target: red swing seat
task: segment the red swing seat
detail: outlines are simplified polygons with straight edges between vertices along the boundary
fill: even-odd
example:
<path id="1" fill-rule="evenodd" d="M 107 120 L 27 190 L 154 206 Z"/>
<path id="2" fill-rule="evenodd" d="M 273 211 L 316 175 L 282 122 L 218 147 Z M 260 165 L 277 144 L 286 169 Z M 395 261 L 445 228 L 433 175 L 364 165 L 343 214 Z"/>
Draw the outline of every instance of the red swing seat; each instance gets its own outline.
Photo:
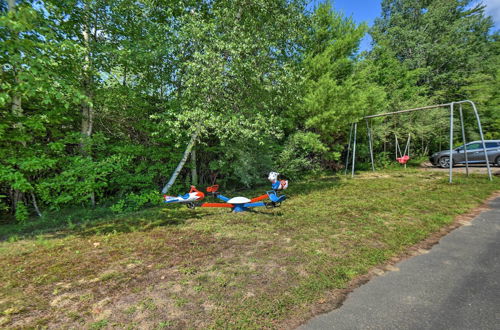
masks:
<path id="1" fill-rule="evenodd" d="M 403 165 L 404 165 L 405 163 L 406 165 L 410 158 L 408 155 L 404 155 L 404 156 L 396 158 L 396 159 L 399 163 Z"/>

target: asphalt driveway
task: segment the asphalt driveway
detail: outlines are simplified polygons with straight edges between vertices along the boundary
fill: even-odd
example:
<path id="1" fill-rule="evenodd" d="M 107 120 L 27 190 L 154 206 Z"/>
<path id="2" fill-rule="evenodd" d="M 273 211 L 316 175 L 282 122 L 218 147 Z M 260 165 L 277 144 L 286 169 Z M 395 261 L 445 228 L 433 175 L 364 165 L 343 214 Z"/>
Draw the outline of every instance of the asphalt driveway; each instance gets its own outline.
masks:
<path id="1" fill-rule="evenodd" d="M 393 271 L 372 279 L 366 284 L 352 292 L 340 308 L 312 319 L 299 329 L 500 329 L 500 198 L 496 198 L 490 204 L 491 209 L 480 214 L 467 226 L 462 226 L 441 239 L 428 253 L 403 261 L 395 265 L 399 270 Z"/>

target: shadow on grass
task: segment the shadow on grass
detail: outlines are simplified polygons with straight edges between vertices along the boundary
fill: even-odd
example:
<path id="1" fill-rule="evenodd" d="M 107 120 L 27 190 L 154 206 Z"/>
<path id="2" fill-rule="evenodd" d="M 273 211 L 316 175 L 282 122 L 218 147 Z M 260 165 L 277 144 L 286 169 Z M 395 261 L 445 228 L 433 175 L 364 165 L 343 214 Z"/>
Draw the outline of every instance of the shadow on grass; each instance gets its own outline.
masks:
<path id="1" fill-rule="evenodd" d="M 171 226 L 171 227 L 183 225 L 188 219 L 192 220 L 201 219 L 203 215 L 198 213 L 194 210 L 190 210 L 186 208 L 177 207 L 173 208 L 153 208 L 148 210 L 117 216 L 107 221 L 96 221 L 92 223 L 85 224 L 75 232 L 69 232 L 75 234 L 82 236 L 87 236 L 102 235 L 143 231 L 148 231 L 154 228 L 159 227 Z M 64 235 L 64 232 L 59 234 Z"/>
<path id="2" fill-rule="evenodd" d="M 106 208 L 70 210 L 63 210 L 58 214 L 54 213 L 45 215 L 43 218 L 37 218 L 25 223 L 17 224 L 9 224 L 0 226 L 0 241 L 15 241 L 24 238 L 33 238 L 39 235 L 48 234 L 49 237 L 56 238 L 61 238 L 70 235 L 84 236 L 101 235 L 139 231 L 147 231 L 156 227 L 167 226 L 178 226 L 184 224 L 187 219 L 198 219 L 202 216 L 193 210 L 184 209 L 179 205 L 171 208 L 165 208 L 155 207 L 135 212 L 121 214 L 117 214 Z"/>
<path id="3" fill-rule="evenodd" d="M 154 207 L 135 212 L 120 214 L 113 213 L 109 208 L 102 207 L 94 209 L 83 208 L 75 209 L 67 209 L 56 212 L 48 212 L 41 218 L 34 218 L 24 223 L 13 223 L 0 225 L 0 241 L 14 241 L 25 238 L 32 238 L 42 234 L 54 238 L 59 238 L 71 235 L 86 236 L 111 234 L 150 230 L 156 227 L 169 226 L 181 226 L 188 220 L 200 220 L 213 214 L 188 209 L 183 205 L 171 205 L 163 207 Z M 337 175 L 309 181 L 305 180 L 301 182 L 290 182 L 290 188 L 284 192 L 290 200 L 295 196 L 306 195 L 314 191 L 319 191 L 341 186 L 341 180 Z M 270 190 L 270 186 L 263 186 L 258 188 L 248 190 L 244 192 L 228 192 L 227 195 L 232 197 L 242 195 L 252 197 L 258 196 Z M 267 215 L 271 217 L 281 217 L 282 213 L 270 212 L 264 208 L 251 209 L 249 215 L 254 214 Z M 280 208 L 286 208 L 287 204 L 286 199 Z"/>

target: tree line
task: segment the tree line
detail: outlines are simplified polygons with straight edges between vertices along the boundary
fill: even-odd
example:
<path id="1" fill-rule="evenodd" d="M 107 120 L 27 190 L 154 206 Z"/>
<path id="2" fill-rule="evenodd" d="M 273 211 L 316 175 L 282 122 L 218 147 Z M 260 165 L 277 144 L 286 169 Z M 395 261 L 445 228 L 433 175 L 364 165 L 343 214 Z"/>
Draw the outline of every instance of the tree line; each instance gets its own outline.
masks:
<path id="1" fill-rule="evenodd" d="M 337 12 L 329 0 L 312 9 L 305 0 L 66 0 L 20 1 L 0 2 L 0 46 L 0 213 L 4 219 L 11 213 L 19 222 L 48 209 L 109 205 L 113 210 L 122 211 L 157 203 L 160 190 L 176 167 L 188 144 L 192 145 L 187 163 L 171 190 L 180 192 L 189 184 L 214 184 L 251 186 L 260 182 L 267 171 L 276 170 L 291 178 L 298 178 L 306 172 L 341 169 L 351 123 L 366 115 L 422 105 L 466 99 L 477 100 L 488 138 L 500 137 L 499 99 L 499 34 L 493 32 L 493 20 L 485 15 L 484 7 L 471 0 L 382 0 L 382 13 L 371 28 Z M 416 143 L 412 151 L 425 155 L 445 140 L 446 113 L 437 111 L 375 122 L 375 145 L 379 162 L 387 155 L 395 134 L 411 134 Z M 373 40 L 371 51 L 359 52 L 359 43 L 368 32 Z M 367 157 L 361 144 L 360 156 Z"/>

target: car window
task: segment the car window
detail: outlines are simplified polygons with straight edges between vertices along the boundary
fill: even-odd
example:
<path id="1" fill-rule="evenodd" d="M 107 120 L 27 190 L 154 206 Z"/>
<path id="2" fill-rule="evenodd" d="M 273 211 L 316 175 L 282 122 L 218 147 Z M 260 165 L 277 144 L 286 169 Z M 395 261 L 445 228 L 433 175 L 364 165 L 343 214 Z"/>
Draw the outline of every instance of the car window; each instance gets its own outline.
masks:
<path id="1" fill-rule="evenodd" d="M 495 148 L 499 146 L 500 145 L 496 142 L 487 142 L 486 144 L 486 148 Z"/>
<path id="2" fill-rule="evenodd" d="M 471 150 L 478 149 L 482 148 L 481 143 L 471 143 L 467 145 L 467 150 Z"/>

